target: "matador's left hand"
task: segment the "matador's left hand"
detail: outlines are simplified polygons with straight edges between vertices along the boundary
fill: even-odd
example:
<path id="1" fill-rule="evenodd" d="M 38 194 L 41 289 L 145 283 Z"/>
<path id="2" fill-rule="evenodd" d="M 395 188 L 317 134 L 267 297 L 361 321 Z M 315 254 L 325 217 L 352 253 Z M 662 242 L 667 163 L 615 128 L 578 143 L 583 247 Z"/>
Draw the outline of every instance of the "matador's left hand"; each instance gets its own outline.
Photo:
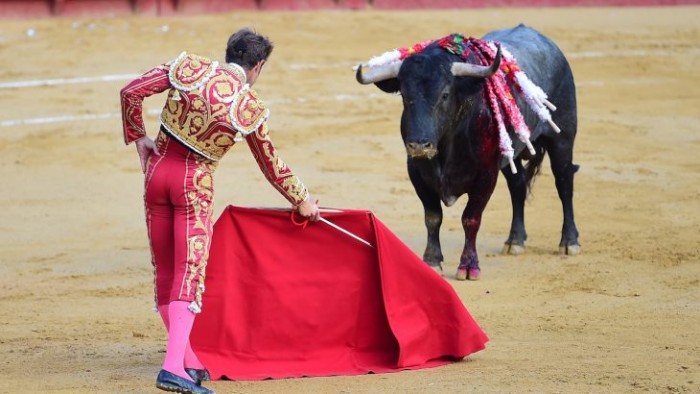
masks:
<path id="1" fill-rule="evenodd" d="M 146 171 L 148 158 L 149 158 L 151 154 L 160 155 L 154 142 L 147 136 L 145 136 L 135 141 L 135 143 L 138 155 L 139 155 L 142 168 L 142 172 L 145 173 Z"/>

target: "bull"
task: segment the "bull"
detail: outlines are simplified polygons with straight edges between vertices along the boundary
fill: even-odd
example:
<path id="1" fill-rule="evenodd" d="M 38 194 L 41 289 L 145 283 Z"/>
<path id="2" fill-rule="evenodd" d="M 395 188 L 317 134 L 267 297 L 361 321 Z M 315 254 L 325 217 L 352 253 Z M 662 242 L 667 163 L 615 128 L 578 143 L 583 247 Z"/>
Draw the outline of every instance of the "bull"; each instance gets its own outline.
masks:
<path id="1" fill-rule="evenodd" d="M 563 223 L 559 247 L 560 253 L 574 255 L 580 252 L 579 235 L 574 219 L 573 197 L 574 175 L 579 166 L 572 162 L 574 142 L 577 131 L 576 91 L 572 70 L 563 53 L 553 41 L 534 29 L 521 24 L 513 28 L 493 31 L 481 38 L 501 45 L 491 65 L 480 64 L 471 52 L 464 60 L 433 43 L 401 61 L 376 67 L 357 66 L 356 79 L 361 84 L 373 84 L 386 93 L 400 93 L 403 101 L 403 111 L 400 123 L 401 135 L 406 149 L 408 175 L 418 197 L 423 205 L 427 239 L 423 260 L 438 271 L 442 271 L 443 256 L 439 235 L 443 218 L 442 203 L 448 207 L 453 205 L 461 195 L 468 194 L 468 201 L 461 217 L 465 240 L 455 278 L 459 280 L 477 280 L 481 274 L 476 245 L 477 234 L 481 224 L 482 214 L 495 188 L 499 171 L 504 175 L 510 193 L 512 209 L 511 229 L 502 251 L 507 254 L 518 254 L 524 251 L 527 237 L 524 218 L 524 204 L 534 179 L 541 167 L 545 154 L 549 155 L 553 176 L 563 210 Z M 498 72 L 502 59 L 501 46 L 511 52 L 521 70 L 547 94 L 549 101 L 558 107 L 551 115 L 553 123 L 544 121 L 518 96 L 517 105 L 531 133 L 530 140 L 533 150 L 525 149 L 525 144 L 514 139 L 514 169 L 500 155 L 492 111 L 486 101 L 485 80 Z"/>

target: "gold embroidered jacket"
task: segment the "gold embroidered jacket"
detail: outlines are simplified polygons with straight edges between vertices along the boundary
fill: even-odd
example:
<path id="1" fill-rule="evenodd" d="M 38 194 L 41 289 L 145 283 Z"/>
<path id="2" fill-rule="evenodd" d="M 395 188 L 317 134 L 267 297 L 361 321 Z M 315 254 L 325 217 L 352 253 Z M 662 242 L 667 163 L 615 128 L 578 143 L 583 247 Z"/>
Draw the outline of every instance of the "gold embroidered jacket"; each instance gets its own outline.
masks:
<path id="1" fill-rule="evenodd" d="M 128 144 L 146 135 L 143 119 L 143 101 L 146 97 L 169 90 L 167 100 L 161 114 L 161 123 L 169 134 L 199 154 L 211 160 L 219 161 L 236 141 L 235 136 L 240 133 L 245 139 L 258 164 L 268 180 L 288 200 L 295 205 L 301 204 L 309 196 L 306 187 L 277 154 L 268 132 L 266 121 L 269 111 L 246 82 L 246 74 L 241 67 L 233 63 L 222 65 L 207 58 L 183 52 L 175 60 L 151 69 L 121 89 L 121 100 L 124 141 Z"/>

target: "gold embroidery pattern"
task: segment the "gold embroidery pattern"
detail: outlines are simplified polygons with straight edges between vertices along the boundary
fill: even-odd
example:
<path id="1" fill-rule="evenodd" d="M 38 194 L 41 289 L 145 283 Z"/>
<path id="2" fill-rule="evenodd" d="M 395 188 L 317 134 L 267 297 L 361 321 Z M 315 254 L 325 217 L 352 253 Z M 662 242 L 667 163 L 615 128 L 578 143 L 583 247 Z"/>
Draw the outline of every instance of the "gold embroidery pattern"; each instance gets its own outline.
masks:
<path id="1" fill-rule="evenodd" d="M 193 303 L 190 307 L 193 312 L 201 310 L 201 300 L 204 289 L 205 275 L 211 238 L 213 231 L 212 203 L 213 199 L 213 181 L 212 174 L 215 169 L 216 165 L 207 159 L 199 159 L 190 179 L 192 183 L 187 189 L 187 198 L 189 205 L 193 207 L 193 218 L 189 230 L 187 260 L 189 275 L 186 281 L 186 294 L 191 294 L 192 286 L 195 286 Z"/>
<path id="2" fill-rule="evenodd" d="M 269 130 L 267 123 L 263 123 L 262 127 L 261 127 L 256 130 L 256 137 L 258 140 L 265 141 L 271 141 L 270 137 Z"/>
<path id="3" fill-rule="evenodd" d="M 294 198 L 295 201 L 299 201 L 301 202 L 305 201 L 308 195 L 308 190 L 302 182 L 295 174 L 284 179 L 282 186 L 290 196 Z"/>
<path id="4" fill-rule="evenodd" d="M 161 114 L 161 121 L 170 134 L 186 145 L 210 160 L 219 160 L 235 143 L 235 137 L 238 131 L 232 126 L 230 109 L 237 94 L 244 86 L 245 74 L 238 68 L 228 65 L 216 68 L 212 68 L 213 72 L 211 76 L 203 76 L 203 72 L 191 71 L 205 80 L 203 84 L 193 91 L 179 92 L 175 89 L 171 89 L 165 106 Z M 188 67 L 180 66 L 186 70 L 196 70 L 191 61 L 198 59 L 203 64 L 209 60 L 195 55 L 188 55 L 181 63 L 186 63 Z M 190 86 L 196 86 L 190 77 L 184 76 L 184 81 Z M 180 74 L 174 73 L 176 77 L 180 78 Z M 177 66 L 174 65 L 170 72 Z"/>
<path id="5" fill-rule="evenodd" d="M 121 97 L 122 117 L 124 124 L 125 133 L 124 137 L 126 142 L 128 143 L 146 135 L 142 113 L 142 99 L 134 94 L 137 92 L 152 84 L 157 84 L 163 79 L 168 78 L 161 73 L 167 70 L 167 66 L 161 65 L 148 71 L 122 91 Z"/>
<path id="6" fill-rule="evenodd" d="M 218 65 L 218 62 L 196 55 L 183 52 L 171 64 L 169 72 L 169 77 L 172 85 L 176 87 L 178 90 L 189 91 L 197 89 L 206 84 L 208 80 L 214 73 Z"/>
<path id="7" fill-rule="evenodd" d="M 265 121 L 269 115 L 269 111 L 261 100 L 257 97 L 257 93 L 246 84 L 238 94 L 234 98 L 230 111 L 230 119 L 234 128 L 246 136 L 258 129 Z"/>
<path id="8" fill-rule="evenodd" d="M 155 142 L 156 147 L 158 151 L 161 155 L 165 154 L 165 148 L 166 150 L 168 136 L 164 133 L 160 130 L 156 137 Z"/>
<path id="9" fill-rule="evenodd" d="M 255 155 L 256 159 L 270 181 L 272 181 L 282 193 L 286 195 L 288 200 L 296 205 L 300 204 L 305 201 L 308 195 L 308 190 L 300 179 L 296 176 L 282 159 L 277 154 L 269 135 L 267 124 L 263 123 L 253 136 L 256 140 L 255 145 L 257 147 Z"/>

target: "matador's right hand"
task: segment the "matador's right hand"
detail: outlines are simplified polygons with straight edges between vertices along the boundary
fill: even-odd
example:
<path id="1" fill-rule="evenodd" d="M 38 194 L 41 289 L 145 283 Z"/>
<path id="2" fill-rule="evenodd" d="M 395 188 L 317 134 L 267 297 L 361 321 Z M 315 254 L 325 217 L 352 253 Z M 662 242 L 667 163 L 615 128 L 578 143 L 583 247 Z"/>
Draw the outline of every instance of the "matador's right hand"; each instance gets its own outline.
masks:
<path id="1" fill-rule="evenodd" d="M 145 136 L 135 141 L 135 143 L 138 155 L 139 155 L 143 173 L 146 173 L 148 159 L 152 153 L 159 157 L 160 155 L 153 140 L 152 140 L 147 136 Z"/>
<path id="2" fill-rule="evenodd" d="M 312 199 L 310 195 L 305 201 L 297 207 L 297 210 L 301 216 L 305 217 L 312 221 L 319 221 L 320 215 L 318 204 L 318 200 Z"/>

